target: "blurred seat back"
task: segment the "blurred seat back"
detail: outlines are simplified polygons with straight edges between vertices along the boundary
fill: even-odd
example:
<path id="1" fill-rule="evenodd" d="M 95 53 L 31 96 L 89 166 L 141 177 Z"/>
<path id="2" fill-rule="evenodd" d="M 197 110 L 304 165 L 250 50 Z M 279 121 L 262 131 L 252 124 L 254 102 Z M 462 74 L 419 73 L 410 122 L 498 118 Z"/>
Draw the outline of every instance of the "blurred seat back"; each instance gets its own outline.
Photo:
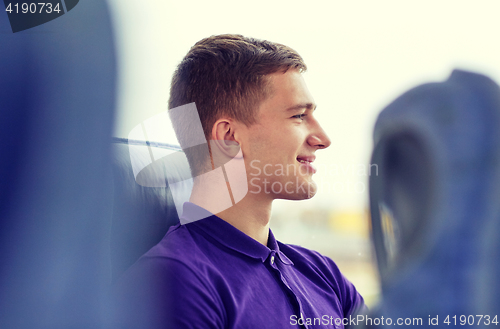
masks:
<path id="1" fill-rule="evenodd" d="M 82 1 L 69 12 L 49 22 L 18 33 L 12 33 L 6 12 L 0 14 L 0 264 L 0 328 L 100 328 L 105 312 L 102 307 L 110 280 L 109 253 L 109 222 L 112 212 L 112 178 L 109 170 L 111 134 L 113 127 L 116 87 L 116 67 L 114 41 L 108 7 L 103 0 Z"/>
<path id="2" fill-rule="evenodd" d="M 378 165 L 379 175 L 370 176 L 370 203 L 374 243 L 382 284 L 383 301 L 377 313 L 389 317 L 420 317 L 427 325 L 428 317 L 439 316 L 441 326 L 447 315 L 489 314 L 493 317 L 499 309 L 500 292 L 497 280 L 500 268 L 497 261 L 499 250 L 498 241 L 500 214 L 500 90 L 493 81 L 482 75 L 461 71 L 454 71 L 447 81 L 422 85 L 403 94 L 381 112 L 375 124 L 372 163 Z"/>

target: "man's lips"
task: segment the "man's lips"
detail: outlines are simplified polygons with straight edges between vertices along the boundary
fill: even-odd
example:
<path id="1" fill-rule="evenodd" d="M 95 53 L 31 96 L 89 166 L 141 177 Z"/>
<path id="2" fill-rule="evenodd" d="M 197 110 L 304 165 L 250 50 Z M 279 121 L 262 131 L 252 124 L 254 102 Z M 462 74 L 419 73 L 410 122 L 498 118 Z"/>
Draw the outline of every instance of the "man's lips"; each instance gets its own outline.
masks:
<path id="1" fill-rule="evenodd" d="M 298 155 L 297 160 L 301 165 L 302 168 L 302 166 L 307 169 L 307 171 L 314 173 L 316 172 L 316 169 L 312 163 L 315 159 L 315 156 L 313 155 L 311 156 L 299 156 Z"/>
<path id="2" fill-rule="evenodd" d="M 313 155 L 307 156 L 303 155 L 299 155 L 298 157 L 297 155 L 297 159 L 299 162 L 303 162 L 302 161 L 311 163 L 314 162 L 316 157 Z"/>

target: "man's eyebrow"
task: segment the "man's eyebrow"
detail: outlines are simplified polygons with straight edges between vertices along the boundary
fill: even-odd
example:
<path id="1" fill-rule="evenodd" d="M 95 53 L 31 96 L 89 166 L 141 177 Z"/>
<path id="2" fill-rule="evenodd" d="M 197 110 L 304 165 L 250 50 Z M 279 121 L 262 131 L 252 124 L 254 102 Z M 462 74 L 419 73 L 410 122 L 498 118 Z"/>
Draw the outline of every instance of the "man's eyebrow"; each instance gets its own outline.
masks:
<path id="1" fill-rule="evenodd" d="M 303 109 L 313 110 L 313 112 L 316 108 L 317 107 L 316 104 L 312 103 L 304 103 L 302 104 L 298 104 L 287 109 L 286 111 L 291 111 Z"/>

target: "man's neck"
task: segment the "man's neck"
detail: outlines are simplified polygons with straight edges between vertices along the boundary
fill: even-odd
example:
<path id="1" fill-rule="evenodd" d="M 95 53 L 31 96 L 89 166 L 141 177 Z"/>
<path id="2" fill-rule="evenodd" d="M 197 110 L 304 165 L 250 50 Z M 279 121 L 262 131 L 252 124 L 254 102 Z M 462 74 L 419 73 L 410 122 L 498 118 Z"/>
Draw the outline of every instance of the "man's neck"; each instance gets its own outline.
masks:
<path id="1" fill-rule="evenodd" d="M 217 214 L 217 216 L 221 218 L 241 231 L 259 242 L 267 246 L 272 205 L 272 201 L 266 202 L 262 200 L 257 200 L 248 195 L 236 204 L 229 208 Z"/>
<path id="2" fill-rule="evenodd" d="M 231 205 L 232 201 L 221 201 L 227 199 L 227 187 L 225 182 L 221 183 L 217 180 L 209 180 L 203 182 L 198 180 L 195 184 L 189 201 L 213 213 L 257 241 L 267 246 L 269 231 L 269 225 L 271 214 L 272 200 L 265 196 L 249 193 L 238 202 Z"/>

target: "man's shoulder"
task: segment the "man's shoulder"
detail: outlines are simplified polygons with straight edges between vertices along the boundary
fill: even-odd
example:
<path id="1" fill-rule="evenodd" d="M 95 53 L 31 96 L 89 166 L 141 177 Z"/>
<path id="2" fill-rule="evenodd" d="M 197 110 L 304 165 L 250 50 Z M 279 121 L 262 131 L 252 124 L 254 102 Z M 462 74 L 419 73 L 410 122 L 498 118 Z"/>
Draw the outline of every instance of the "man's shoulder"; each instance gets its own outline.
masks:
<path id="1" fill-rule="evenodd" d="M 204 250 L 206 246 L 201 240 L 204 239 L 191 229 L 188 224 L 184 225 L 179 224 L 170 228 L 167 233 L 160 242 L 143 255 L 123 274 L 115 284 L 115 290 L 121 290 L 128 293 L 137 287 L 142 287 L 138 290 L 147 291 L 168 291 L 172 290 L 172 285 L 175 285 L 178 280 L 194 283 L 204 283 L 206 275 L 216 276 L 218 271 Z M 133 291 L 129 294 L 141 294 Z"/>
<path id="2" fill-rule="evenodd" d="M 178 225 L 171 228 L 161 241 L 144 255 L 125 272 L 115 284 L 110 294 L 113 321 L 117 323 L 117 327 L 138 328 L 159 328 L 177 321 L 177 304 L 181 296 L 184 302 L 196 297 L 195 292 L 201 296 L 200 298 L 213 304 L 215 309 L 220 309 L 220 299 L 215 289 L 207 278 L 217 277 L 217 270 L 203 251 L 203 244 L 199 244 L 200 237 L 186 225 Z M 198 315 L 204 311 L 195 308 L 186 307 L 183 311 L 187 319 Z"/>
<path id="3" fill-rule="evenodd" d="M 284 243 L 278 241 L 279 248 L 283 252 L 293 261 L 295 259 L 300 261 L 309 262 L 318 266 L 323 266 L 332 267 L 338 270 L 337 266 L 333 260 L 317 251 L 301 246 L 292 244 L 288 244 Z"/>
<path id="4" fill-rule="evenodd" d="M 280 250 L 293 262 L 295 267 L 308 275 L 315 274 L 327 278 L 331 283 L 335 282 L 337 284 L 344 284 L 345 279 L 337 265 L 333 260 L 317 251 L 302 246 L 278 242 Z"/>
<path id="5" fill-rule="evenodd" d="M 360 294 L 357 292 L 354 286 L 342 273 L 334 261 L 330 258 L 318 252 L 301 246 L 290 244 L 286 244 L 278 242 L 280 250 L 288 256 L 298 270 L 304 274 L 311 280 L 313 280 L 317 285 L 321 285 L 323 281 L 328 283 L 337 295 L 346 309 L 354 313 L 365 310 L 364 301 Z"/>
<path id="6" fill-rule="evenodd" d="M 207 262 L 206 253 L 202 250 L 206 249 L 206 244 L 203 238 L 193 230 L 191 228 L 189 224 L 177 224 L 169 229 L 169 230 L 160 242 L 142 256 L 137 263 L 148 262 L 169 264 L 169 266 L 178 266 L 181 264 L 185 266 L 197 268 L 200 262 Z"/>
<path id="7" fill-rule="evenodd" d="M 194 247 L 196 247 L 196 242 L 189 229 L 184 225 L 178 224 L 171 227 L 159 243 L 152 248 L 140 258 L 177 258 L 188 250 L 193 250 Z"/>

